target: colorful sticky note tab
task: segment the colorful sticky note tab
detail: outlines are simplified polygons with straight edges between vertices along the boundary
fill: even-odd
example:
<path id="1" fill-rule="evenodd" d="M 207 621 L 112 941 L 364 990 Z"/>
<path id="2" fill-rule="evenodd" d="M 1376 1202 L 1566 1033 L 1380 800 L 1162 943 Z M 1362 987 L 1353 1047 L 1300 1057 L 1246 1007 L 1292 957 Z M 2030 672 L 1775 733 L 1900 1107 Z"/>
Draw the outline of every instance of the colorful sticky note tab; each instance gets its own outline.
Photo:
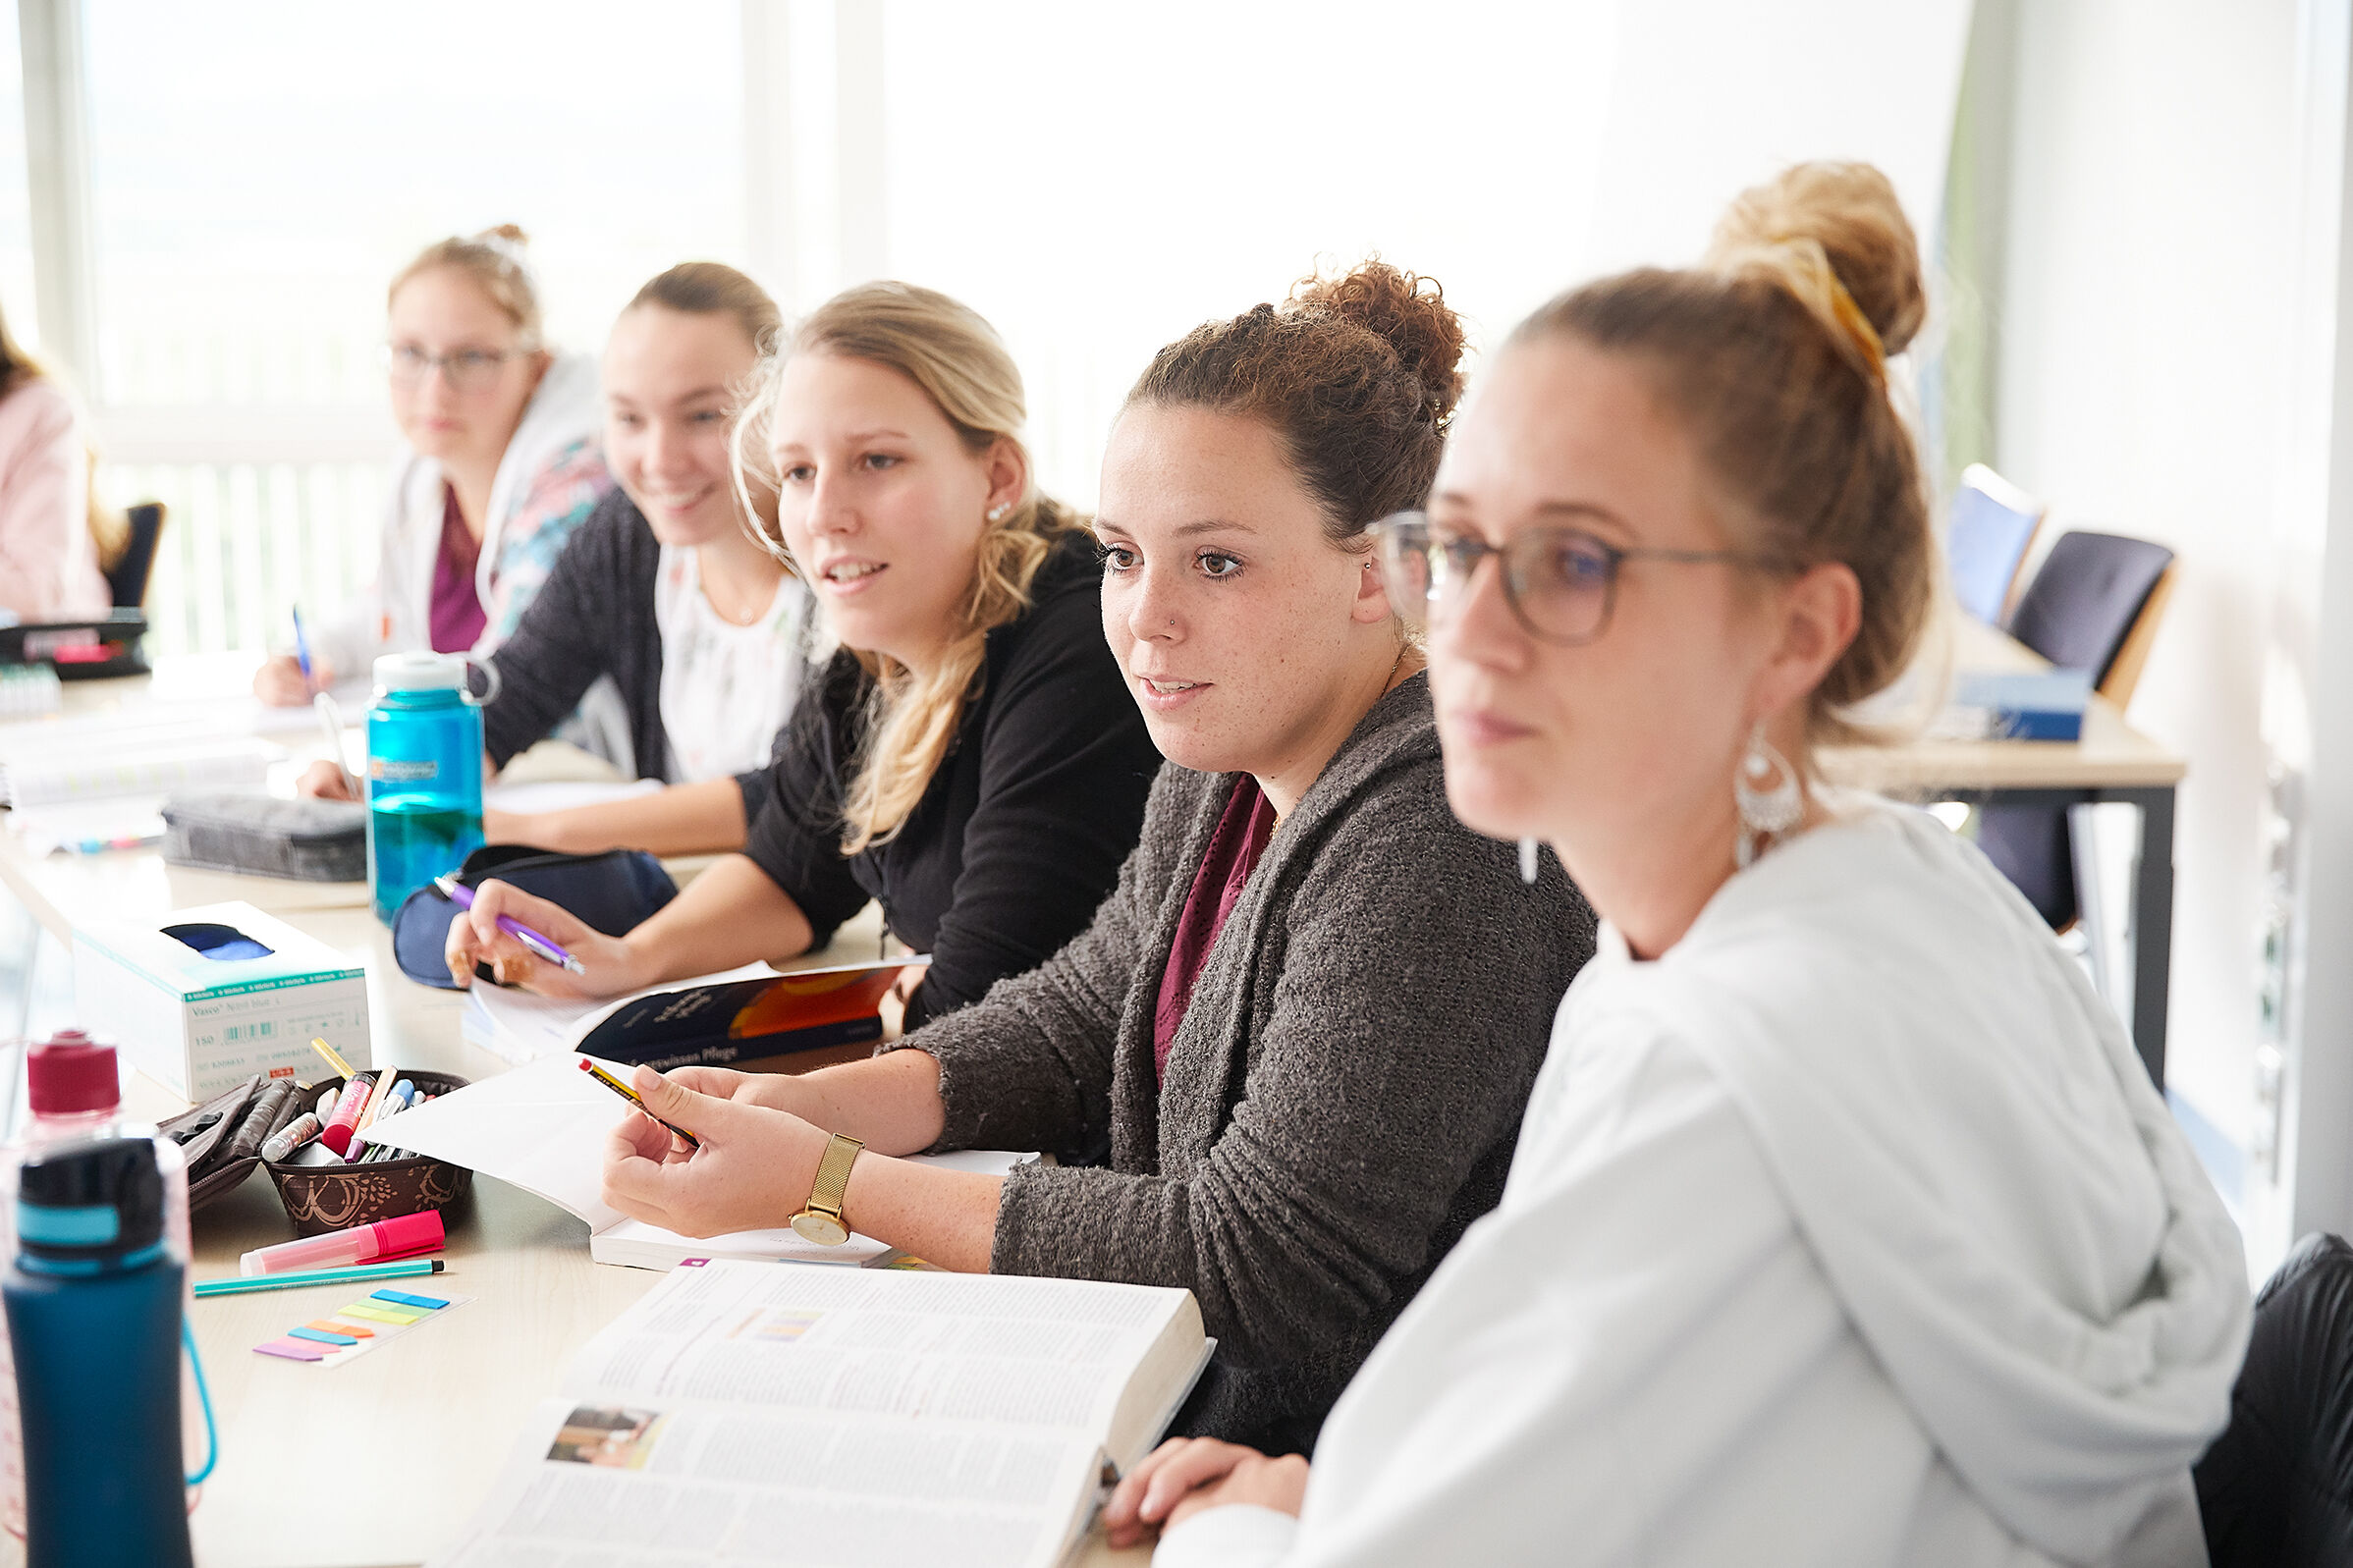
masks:
<path id="1" fill-rule="evenodd" d="M 255 1352 L 299 1361 L 315 1362 L 324 1360 L 328 1352 L 320 1346 L 290 1337 L 282 1337 L 254 1347 Z"/>
<path id="2" fill-rule="evenodd" d="M 352 1336 L 362 1339 L 374 1337 L 373 1330 L 365 1326 L 332 1320 L 317 1320 L 304 1325 L 309 1328 L 330 1333 Z"/>
<path id="3" fill-rule="evenodd" d="M 287 1336 L 337 1347 L 356 1345 L 358 1341 L 356 1336 L 315 1329 L 305 1326 L 299 1326 L 289 1330 Z"/>
<path id="4" fill-rule="evenodd" d="M 449 1303 L 443 1299 L 386 1289 L 380 1289 L 372 1293 L 372 1299 L 391 1303 L 401 1306 L 436 1311 L 446 1307 Z"/>
<path id="5" fill-rule="evenodd" d="M 389 1307 L 362 1303 L 354 1303 L 338 1309 L 338 1316 L 346 1318 L 357 1318 L 362 1320 L 405 1327 L 420 1320 L 426 1313 L 410 1310 L 397 1310 Z"/>

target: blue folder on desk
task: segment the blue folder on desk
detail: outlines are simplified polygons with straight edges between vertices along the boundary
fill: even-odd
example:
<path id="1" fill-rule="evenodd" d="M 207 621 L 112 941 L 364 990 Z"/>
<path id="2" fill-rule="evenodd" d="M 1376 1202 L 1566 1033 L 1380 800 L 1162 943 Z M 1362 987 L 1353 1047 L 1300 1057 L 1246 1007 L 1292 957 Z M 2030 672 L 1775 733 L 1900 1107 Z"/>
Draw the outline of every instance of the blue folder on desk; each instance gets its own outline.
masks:
<path id="1" fill-rule="evenodd" d="M 2051 670 L 2036 672 L 1965 672 L 1955 678 L 1953 706 L 1987 713 L 1989 738 L 2060 741 L 2079 741 L 2085 710 L 2092 690 L 2092 673 L 2087 670 Z"/>

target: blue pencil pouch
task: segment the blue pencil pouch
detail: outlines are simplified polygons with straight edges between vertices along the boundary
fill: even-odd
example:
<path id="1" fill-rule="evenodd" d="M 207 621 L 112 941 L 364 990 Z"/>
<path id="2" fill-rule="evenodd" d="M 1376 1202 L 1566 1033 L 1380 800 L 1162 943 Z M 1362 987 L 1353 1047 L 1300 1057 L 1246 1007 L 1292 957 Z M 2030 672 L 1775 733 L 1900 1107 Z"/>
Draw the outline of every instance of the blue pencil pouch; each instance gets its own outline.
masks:
<path id="1" fill-rule="evenodd" d="M 655 857 L 641 850 L 618 849 L 590 855 L 562 854 L 526 845 L 485 845 L 467 856 L 453 880 L 470 889 L 494 879 L 560 905 L 595 930 L 614 937 L 625 934 L 668 904 L 679 892 L 674 881 Z M 450 922 L 459 910 L 430 881 L 405 898 L 393 921 L 393 945 L 399 968 L 412 980 L 441 989 L 456 989 L 443 955 Z M 488 967 L 476 966 L 477 980 L 496 984 Z"/>

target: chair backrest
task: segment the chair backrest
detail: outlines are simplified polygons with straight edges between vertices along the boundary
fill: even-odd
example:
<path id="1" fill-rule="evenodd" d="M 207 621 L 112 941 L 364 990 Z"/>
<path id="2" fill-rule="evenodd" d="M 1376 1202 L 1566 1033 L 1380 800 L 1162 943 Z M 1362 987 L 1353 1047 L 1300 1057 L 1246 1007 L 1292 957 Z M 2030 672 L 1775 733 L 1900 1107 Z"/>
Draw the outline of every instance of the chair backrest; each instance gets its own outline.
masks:
<path id="1" fill-rule="evenodd" d="M 2174 560 L 2171 551 L 2151 542 L 2118 535 L 2074 531 L 2060 535 L 2021 597 L 2007 628 L 2014 637 L 2060 669 L 2091 671 L 2104 695 L 2110 695 L 2107 684 L 2145 613 L 2162 610 L 2159 589 Z M 2148 652 L 2144 643 L 2129 674 L 2135 681 Z"/>
<path id="2" fill-rule="evenodd" d="M 128 507 L 129 538 L 121 557 L 107 574 L 113 606 L 122 609 L 137 608 L 143 604 L 157 553 L 167 509 L 159 502 L 146 502 Z"/>
<path id="3" fill-rule="evenodd" d="M 1965 467 L 1948 511 L 1947 553 L 1950 578 L 1955 597 L 1968 614 L 1987 624 L 1999 625 L 2014 600 L 2019 571 L 2048 510 L 2044 504 L 2026 495 L 1983 463 Z"/>
<path id="4" fill-rule="evenodd" d="M 2259 1294 L 2248 1355 L 2233 1392 L 2230 1425 L 2194 1468 L 2195 1483 L 2213 1568 L 2307 1568 L 2353 1562 L 2353 1247 L 2334 1235 L 2311 1235 L 2298 1245 Z"/>

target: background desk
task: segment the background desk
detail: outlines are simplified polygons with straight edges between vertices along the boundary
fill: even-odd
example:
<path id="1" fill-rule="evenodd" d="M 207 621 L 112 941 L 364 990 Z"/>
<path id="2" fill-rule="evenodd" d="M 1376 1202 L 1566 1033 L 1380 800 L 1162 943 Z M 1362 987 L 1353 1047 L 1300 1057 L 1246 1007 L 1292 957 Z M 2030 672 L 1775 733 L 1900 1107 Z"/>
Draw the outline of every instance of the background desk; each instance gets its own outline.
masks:
<path id="1" fill-rule="evenodd" d="M 1826 749 L 1819 762 L 1830 782 L 1902 798 L 2054 805 L 2119 802 L 2139 808 L 2142 824 L 2140 852 L 2133 876 L 2129 932 L 2132 971 L 2131 1025 L 2136 1047 L 2161 1090 L 2164 1081 L 2172 914 L 2175 792 L 2188 768 L 2184 760 L 2130 727 L 2113 703 L 2092 696 L 2078 742 L 1913 739 L 1892 747 L 1856 746 Z M 1955 612 L 1953 663 L 1959 670 L 2022 670 L 2046 668 L 2045 660 L 2001 633 Z"/>
<path id="2" fill-rule="evenodd" d="M 220 1424 L 221 1461 L 191 1523 L 201 1568 L 373 1568 L 419 1563 L 449 1542 L 481 1504 L 534 1403 L 555 1393 L 561 1368 L 590 1336 L 662 1277 L 653 1271 L 591 1264 L 584 1222 L 497 1179 L 477 1178 L 469 1197 L 449 1212 L 448 1287 L 476 1299 L 382 1351 L 331 1370 L 253 1355 L 251 1347 L 354 1298 L 350 1285 L 199 1301 L 192 1314 Z M 401 976 L 360 884 L 305 884 L 169 868 L 152 849 L 31 860 L 12 835 L 0 830 L 0 895 L 22 904 L 44 939 L 64 948 L 76 918 L 155 916 L 176 908 L 239 898 L 277 913 L 366 967 L 375 1060 L 483 1079 L 508 1065 L 461 1038 L 462 995 L 419 986 Z M 235 1274 L 239 1253 L 294 1236 L 265 1173 L 195 1217 L 196 1277 Z M 880 918 L 871 908 L 808 964 L 872 952 Z M 131 1110 L 153 1118 L 183 1106 L 141 1077 L 132 1079 Z M 1113 1553 L 1096 1540 L 1086 1564 L 1142 1564 L 1146 1552 Z M 0 1568 L 23 1563 L 21 1543 L 0 1536 Z M 103 703 L 112 682 L 75 691 L 77 705 Z"/>

